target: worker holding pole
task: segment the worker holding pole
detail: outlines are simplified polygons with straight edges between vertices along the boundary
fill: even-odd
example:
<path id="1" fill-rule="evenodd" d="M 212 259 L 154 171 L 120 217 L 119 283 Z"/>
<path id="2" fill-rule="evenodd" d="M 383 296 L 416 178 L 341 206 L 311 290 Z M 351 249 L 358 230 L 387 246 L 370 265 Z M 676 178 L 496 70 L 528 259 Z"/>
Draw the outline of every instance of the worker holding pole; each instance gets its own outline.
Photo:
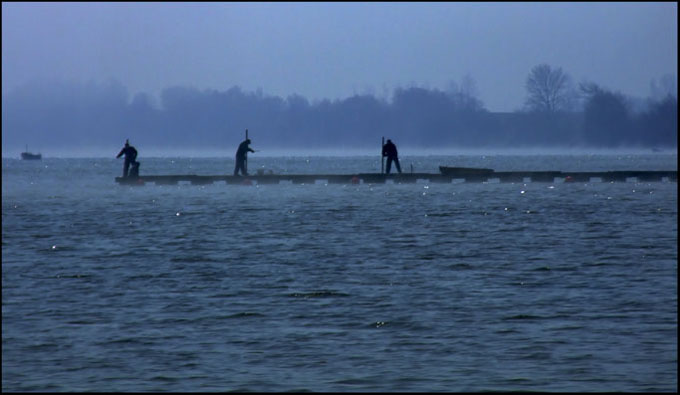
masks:
<path id="1" fill-rule="evenodd" d="M 248 137 L 248 132 L 246 128 L 246 138 L 239 146 L 236 153 L 236 162 L 234 171 L 234 175 L 237 176 L 240 170 L 243 176 L 247 176 L 247 152 L 256 152 L 249 147 L 251 141 Z"/>

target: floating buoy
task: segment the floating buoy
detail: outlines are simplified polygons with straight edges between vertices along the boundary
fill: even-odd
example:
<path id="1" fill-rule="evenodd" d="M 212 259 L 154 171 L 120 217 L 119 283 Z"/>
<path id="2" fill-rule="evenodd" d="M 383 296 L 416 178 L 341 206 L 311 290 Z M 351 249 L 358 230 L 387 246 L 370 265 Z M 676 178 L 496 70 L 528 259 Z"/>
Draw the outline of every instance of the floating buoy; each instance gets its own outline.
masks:
<path id="1" fill-rule="evenodd" d="M 358 184 L 360 183 L 360 179 L 356 176 L 353 176 L 351 180 L 351 183 L 354 184 Z"/>
<path id="2" fill-rule="evenodd" d="M 241 184 L 244 185 L 249 186 L 253 185 L 251 180 L 247 179 L 244 179 Z"/>
<path id="3" fill-rule="evenodd" d="M 569 176 L 566 176 L 564 180 L 564 182 L 572 182 L 574 181 L 573 177 Z"/>

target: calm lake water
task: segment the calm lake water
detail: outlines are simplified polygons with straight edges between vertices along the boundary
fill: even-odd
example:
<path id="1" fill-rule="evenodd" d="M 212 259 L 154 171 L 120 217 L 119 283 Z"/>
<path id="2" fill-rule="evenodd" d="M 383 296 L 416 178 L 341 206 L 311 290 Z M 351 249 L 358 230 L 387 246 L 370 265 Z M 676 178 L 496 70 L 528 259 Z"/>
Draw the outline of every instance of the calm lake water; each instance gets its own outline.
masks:
<path id="1" fill-rule="evenodd" d="M 123 172 L 121 158 L 47 158 L 37 162 L 2 158 L 2 391 L 677 391 L 677 260 L 677 182 L 623 183 L 451 183 L 331 185 L 231 185 L 119 186 L 113 180 Z M 678 154 L 600 155 L 478 155 L 401 157 L 404 171 L 437 172 L 439 165 L 488 167 L 497 170 L 676 170 Z M 374 157 L 260 157 L 249 158 L 250 172 L 345 174 L 380 171 L 380 161 Z M 140 151 L 141 174 L 231 174 L 234 158 L 145 158 Z"/>

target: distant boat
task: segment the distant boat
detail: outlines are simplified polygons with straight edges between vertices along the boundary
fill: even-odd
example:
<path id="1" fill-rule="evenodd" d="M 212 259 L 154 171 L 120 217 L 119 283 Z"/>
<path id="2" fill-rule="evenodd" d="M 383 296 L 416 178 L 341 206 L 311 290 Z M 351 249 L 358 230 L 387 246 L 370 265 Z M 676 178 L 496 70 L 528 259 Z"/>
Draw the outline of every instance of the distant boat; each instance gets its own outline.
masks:
<path id="1" fill-rule="evenodd" d="M 41 160 L 42 158 L 41 153 L 35 154 L 28 152 L 28 149 L 26 145 L 26 151 L 21 153 L 21 158 L 24 160 Z"/>

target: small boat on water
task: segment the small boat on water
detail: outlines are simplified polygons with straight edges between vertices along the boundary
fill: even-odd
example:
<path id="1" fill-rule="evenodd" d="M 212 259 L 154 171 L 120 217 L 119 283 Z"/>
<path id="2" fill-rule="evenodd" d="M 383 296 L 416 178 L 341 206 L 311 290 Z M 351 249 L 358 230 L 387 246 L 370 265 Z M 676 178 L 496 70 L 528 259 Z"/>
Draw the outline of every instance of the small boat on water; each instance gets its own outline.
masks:
<path id="1" fill-rule="evenodd" d="M 41 153 L 33 154 L 35 153 L 28 152 L 28 149 L 26 145 L 26 151 L 21 153 L 21 158 L 24 160 L 40 160 L 43 158 L 42 157 Z"/>

